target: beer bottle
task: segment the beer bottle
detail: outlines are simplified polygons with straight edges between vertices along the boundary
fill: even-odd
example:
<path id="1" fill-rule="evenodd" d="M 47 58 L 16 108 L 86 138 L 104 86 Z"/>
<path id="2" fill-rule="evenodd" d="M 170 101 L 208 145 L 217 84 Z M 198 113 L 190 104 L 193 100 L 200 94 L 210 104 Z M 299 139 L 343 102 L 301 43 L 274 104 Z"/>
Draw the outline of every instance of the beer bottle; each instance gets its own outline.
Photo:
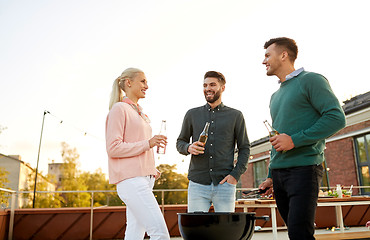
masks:
<path id="1" fill-rule="evenodd" d="M 265 120 L 264 123 L 269 133 L 269 137 L 272 137 L 276 135 L 277 135 L 281 134 L 271 126 L 267 120 Z"/>
<path id="2" fill-rule="evenodd" d="M 281 134 L 271 126 L 267 120 L 265 120 L 264 123 L 269 132 L 269 137 L 271 137 Z M 283 150 L 282 153 L 286 153 L 287 151 L 288 150 Z"/>
<path id="3" fill-rule="evenodd" d="M 161 129 L 159 135 L 162 135 L 167 136 L 166 129 L 166 120 L 162 120 L 161 127 Z M 160 154 L 165 154 L 166 148 L 166 146 L 163 147 L 165 148 L 161 147 L 158 146 L 157 149 L 157 153 Z"/>
<path id="4" fill-rule="evenodd" d="M 206 121 L 205 126 L 199 137 L 199 140 L 197 141 L 204 143 L 205 145 L 208 138 L 208 133 L 209 125 L 211 125 L 207 122 Z"/>

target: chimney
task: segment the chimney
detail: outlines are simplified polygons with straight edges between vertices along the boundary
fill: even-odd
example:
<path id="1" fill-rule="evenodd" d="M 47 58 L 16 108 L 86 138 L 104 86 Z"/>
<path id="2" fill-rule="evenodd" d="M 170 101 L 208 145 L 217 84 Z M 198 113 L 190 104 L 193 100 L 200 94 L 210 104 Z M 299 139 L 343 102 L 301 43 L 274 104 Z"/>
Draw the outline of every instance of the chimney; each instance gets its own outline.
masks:
<path id="1" fill-rule="evenodd" d="M 16 158 L 14 159 L 21 160 L 21 156 L 19 155 L 9 155 L 9 157 Z"/>

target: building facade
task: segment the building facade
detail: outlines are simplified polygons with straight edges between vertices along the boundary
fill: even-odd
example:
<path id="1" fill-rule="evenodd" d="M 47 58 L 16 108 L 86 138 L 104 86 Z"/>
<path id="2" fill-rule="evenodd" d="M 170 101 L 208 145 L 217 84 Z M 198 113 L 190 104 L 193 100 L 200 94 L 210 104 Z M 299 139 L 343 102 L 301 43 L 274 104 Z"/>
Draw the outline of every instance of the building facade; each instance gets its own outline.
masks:
<path id="1" fill-rule="evenodd" d="M 63 176 L 62 171 L 62 167 L 64 163 L 55 163 L 53 160 L 53 162 L 48 164 L 48 173 L 49 175 L 54 177 L 56 182 L 56 188 L 59 188 L 61 185 L 62 180 Z"/>

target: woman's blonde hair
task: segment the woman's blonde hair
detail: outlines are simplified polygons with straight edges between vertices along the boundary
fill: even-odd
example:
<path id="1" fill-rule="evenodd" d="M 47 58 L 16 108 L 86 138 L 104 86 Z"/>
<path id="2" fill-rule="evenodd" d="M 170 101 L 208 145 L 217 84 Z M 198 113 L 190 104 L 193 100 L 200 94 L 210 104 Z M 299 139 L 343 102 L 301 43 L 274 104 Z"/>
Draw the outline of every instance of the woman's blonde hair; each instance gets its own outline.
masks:
<path id="1" fill-rule="evenodd" d="M 139 69 L 135 68 L 126 68 L 128 69 L 124 70 L 122 74 L 116 79 L 115 80 L 112 87 L 112 91 L 110 96 L 109 107 L 109 111 L 115 103 L 122 101 L 124 95 L 123 93 L 125 90 L 125 83 L 126 79 L 130 79 L 130 80 L 134 79 L 137 73 L 143 73 L 143 71 Z"/>

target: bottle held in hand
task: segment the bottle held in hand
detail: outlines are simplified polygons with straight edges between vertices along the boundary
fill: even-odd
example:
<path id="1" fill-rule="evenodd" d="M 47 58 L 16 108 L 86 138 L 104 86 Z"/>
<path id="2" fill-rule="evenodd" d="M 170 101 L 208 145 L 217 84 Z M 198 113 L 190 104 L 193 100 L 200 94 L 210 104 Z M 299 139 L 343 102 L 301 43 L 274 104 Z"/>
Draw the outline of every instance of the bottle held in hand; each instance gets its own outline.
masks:
<path id="1" fill-rule="evenodd" d="M 273 128 L 267 120 L 265 120 L 264 123 L 269 133 L 269 137 L 272 137 L 280 134 L 278 131 Z"/>
<path id="2" fill-rule="evenodd" d="M 159 135 L 162 135 L 167 136 L 166 129 L 166 120 L 162 120 L 161 129 Z M 165 154 L 166 148 L 166 146 L 162 147 L 159 147 L 158 145 L 157 149 L 157 153 L 160 154 Z"/>
<path id="3" fill-rule="evenodd" d="M 280 134 L 277 130 L 273 128 L 267 120 L 266 120 L 264 121 L 263 121 L 269 133 L 269 137 L 272 137 Z M 286 153 L 288 151 L 284 150 L 283 149 L 282 153 Z"/>
<path id="4" fill-rule="evenodd" d="M 210 125 L 207 121 L 205 125 L 205 126 L 202 132 L 199 137 L 198 141 L 203 143 L 206 144 L 208 137 L 208 133 L 209 125 Z"/>

